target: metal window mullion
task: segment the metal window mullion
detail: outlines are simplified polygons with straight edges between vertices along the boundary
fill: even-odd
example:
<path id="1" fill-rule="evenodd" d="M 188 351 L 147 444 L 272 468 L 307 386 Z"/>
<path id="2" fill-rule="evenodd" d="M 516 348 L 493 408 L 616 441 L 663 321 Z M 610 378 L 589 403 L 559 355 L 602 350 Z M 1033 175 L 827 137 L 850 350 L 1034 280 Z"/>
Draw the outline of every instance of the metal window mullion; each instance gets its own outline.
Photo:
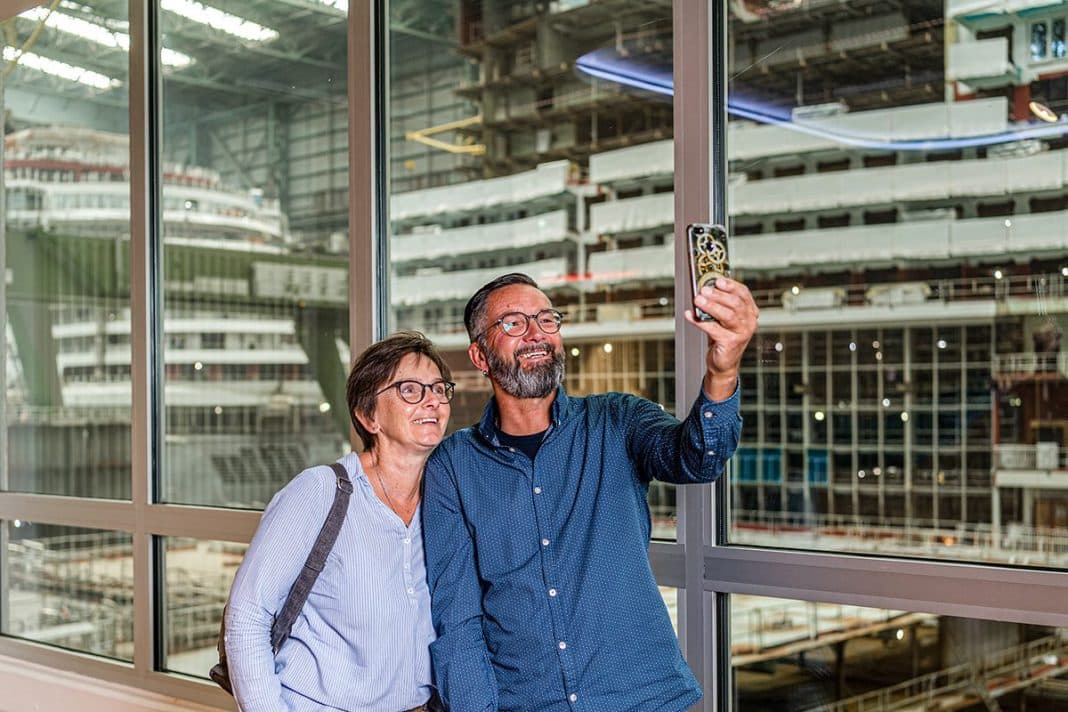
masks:
<path id="1" fill-rule="evenodd" d="M 130 50 L 129 54 L 130 180 L 131 228 L 130 232 L 131 388 L 131 495 L 133 515 L 134 639 L 134 669 L 143 679 L 155 668 L 156 628 L 156 576 L 152 537 L 146 526 L 146 513 L 153 496 L 152 487 L 157 469 L 163 413 L 160 359 L 162 325 L 160 212 L 159 125 L 160 120 L 157 9 L 151 0 L 129 2 Z"/>
<path id="2" fill-rule="evenodd" d="M 1068 626 L 1068 611 L 1062 606 L 1068 595 L 1068 572 L 1015 568 L 991 565 L 903 559 L 816 552 L 763 549 L 737 547 L 705 547 L 706 565 L 716 573 L 716 580 L 707 582 L 706 587 L 711 590 L 823 602 L 849 604 L 896 610 L 1059 627 Z"/>
<path id="3" fill-rule="evenodd" d="M 386 132 L 388 125 L 388 79 L 387 75 L 388 41 L 387 14 L 385 0 L 359 0 L 350 3 L 348 19 L 348 52 L 347 63 L 349 110 L 349 317 L 350 351 L 353 358 L 376 339 L 384 336 L 389 326 L 389 293 L 388 164 Z"/>
<path id="4" fill-rule="evenodd" d="M 726 4 L 712 0 L 680 0 L 673 5 L 674 127 L 675 204 L 674 215 L 675 235 L 676 373 L 676 410 L 680 415 L 686 413 L 701 385 L 706 344 L 702 334 L 686 323 L 681 311 L 692 302 L 685 225 L 708 221 L 726 224 L 726 81 Z M 705 592 L 704 543 L 724 544 L 727 489 L 724 479 L 711 488 L 680 488 L 677 494 L 679 516 L 678 539 L 683 548 L 683 580 L 686 587 L 680 596 L 679 635 L 683 650 L 704 691 L 704 710 L 721 709 L 730 685 L 725 685 L 728 662 L 726 658 L 725 598 L 716 592 L 709 598 Z"/>
<path id="5" fill-rule="evenodd" d="M 0 142 L 0 333 L 0 396 L 0 493 L 6 492 L 10 488 L 8 466 L 7 367 L 8 362 L 7 343 L 7 304 L 6 219 L 6 186 L 3 169 L 6 161 L 5 142 Z M 9 592 L 10 584 L 8 551 L 9 541 L 9 534 L 4 515 L 0 514 L 0 633 L 9 629 Z M 5 106 L 4 82 L 3 72 L 0 72 L 0 107 Z M 0 39 L 0 48 L 7 45 Z"/>

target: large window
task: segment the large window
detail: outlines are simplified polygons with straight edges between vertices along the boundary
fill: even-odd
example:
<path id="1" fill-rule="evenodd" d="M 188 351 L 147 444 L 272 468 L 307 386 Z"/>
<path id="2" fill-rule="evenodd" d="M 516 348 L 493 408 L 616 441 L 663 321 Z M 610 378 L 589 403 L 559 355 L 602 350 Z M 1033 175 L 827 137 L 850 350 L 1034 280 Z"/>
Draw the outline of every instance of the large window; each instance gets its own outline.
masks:
<path id="1" fill-rule="evenodd" d="M 639 3 L 621 0 L 395 0 L 387 5 L 353 0 L 61 2 L 30 8 L 5 22 L 2 106 L 5 119 L 0 362 L 0 653 L 200 703 L 229 704 L 205 678 L 229 584 L 266 501 L 300 469 L 339 457 L 351 443 L 342 381 L 353 351 L 396 328 L 422 329 L 445 351 L 458 381 L 452 428 L 475 421 L 491 391 L 467 360 L 462 306 L 478 285 L 506 271 L 528 271 L 563 311 L 568 393 L 634 392 L 681 414 L 698 391 L 705 344 L 675 319 L 689 288 L 676 277 L 685 223 L 712 220 L 729 225 L 733 268 L 761 305 L 761 326 L 741 365 L 743 437 L 727 475 L 715 487 L 651 488 L 652 565 L 708 710 L 900 709 L 902 705 L 1043 710 L 1063 708 L 1068 552 L 1068 364 L 1064 350 L 1068 272 L 1068 113 L 1063 12 L 995 2 L 981 13 L 965 3 L 915 0 L 884 4 L 770 1 Z"/>
<path id="2" fill-rule="evenodd" d="M 130 496 L 130 291 L 129 286 L 130 202 L 128 126 L 128 33 L 117 29 L 128 21 L 124 7 L 118 6 L 107 16 L 87 17 L 65 5 L 58 8 L 34 7 L 6 22 L 3 105 L 5 117 L 3 165 L 7 202 L 4 216 L 4 336 L 0 346 L 0 381 L 4 386 L 0 410 L 4 464 L 0 490 L 126 500 Z"/>
<path id="3" fill-rule="evenodd" d="M 161 235 L 163 244 L 165 405 L 162 501 L 261 509 L 280 486 L 309 465 L 333 461 L 347 449 L 350 425 L 343 390 L 349 358 L 347 212 L 346 13 L 330 4 L 302 10 L 263 3 L 233 10 L 228 20 L 206 25 L 196 9 L 174 11 L 164 2 L 160 25 L 165 45 L 197 42 L 189 68 L 164 74 L 163 96 Z"/>
<path id="4" fill-rule="evenodd" d="M 816 35 L 831 16 L 769 5 L 732 17 L 728 150 L 734 187 L 729 206 L 736 237 L 733 265 L 753 289 L 763 311 L 761 329 L 744 363 L 747 424 L 731 484 L 731 540 L 739 543 L 1059 566 L 1068 521 L 1057 517 L 1068 501 L 1055 473 L 1065 468 L 1068 382 L 1060 340 L 1068 321 L 1064 308 L 1066 196 L 1064 94 L 1034 76 L 998 76 L 994 68 L 961 64 L 997 39 L 977 39 L 977 30 L 1031 28 L 1032 56 L 1046 56 L 1046 22 L 1030 24 L 1011 13 L 989 22 L 938 4 L 911 3 L 907 12 L 892 8 L 868 19 L 835 24 L 828 49 Z M 851 53 L 871 71 L 829 58 L 836 51 Z M 942 79 L 957 76 L 952 93 L 942 92 Z"/>
<path id="5" fill-rule="evenodd" d="M 491 393 L 490 383 L 468 362 L 463 317 L 464 303 L 483 283 L 508 272 L 523 272 L 534 278 L 564 314 L 566 388 L 571 396 L 616 391 L 638 394 L 673 412 L 690 408 L 676 405 L 674 291 L 673 115 L 669 83 L 651 84 L 638 91 L 614 79 L 624 56 L 633 64 L 623 75 L 670 75 L 672 35 L 671 7 L 637 6 L 617 15 L 608 3 L 562 3 L 546 8 L 533 3 L 452 2 L 421 6 L 414 20 L 390 25 L 390 284 L 392 328 L 421 329 L 446 351 L 459 386 L 452 414 L 453 429 L 477 421 Z M 675 491 L 655 482 L 648 492 L 656 538 L 675 538 Z M 403 16 L 410 3 L 394 3 L 394 12 Z"/>

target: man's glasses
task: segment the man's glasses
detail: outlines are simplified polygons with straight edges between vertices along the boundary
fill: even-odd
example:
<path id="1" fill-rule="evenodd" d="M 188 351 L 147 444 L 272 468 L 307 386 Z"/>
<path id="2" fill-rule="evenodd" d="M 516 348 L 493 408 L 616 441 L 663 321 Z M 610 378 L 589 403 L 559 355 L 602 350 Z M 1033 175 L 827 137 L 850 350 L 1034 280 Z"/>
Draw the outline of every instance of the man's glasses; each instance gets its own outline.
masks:
<path id="1" fill-rule="evenodd" d="M 538 328 L 545 334 L 554 334 L 559 332 L 564 316 L 559 311 L 552 309 L 544 309 L 534 314 L 527 314 L 519 312 L 508 312 L 487 327 L 476 339 L 484 335 L 495 325 L 499 325 L 504 334 L 511 337 L 521 337 L 528 332 L 531 321 L 537 324 Z"/>
<path id="2" fill-rule="evenodd" d="M 396 389 L 401 399 L 410 404 L 420 404 L 424 399 L 428 388 L 434 397 L 441 403 L 447 403 L 452 400 L 455 390 L 455 383 L 447 381 L 438 381 L 428 384 L 413 380 L 403 380 L 392 383 L 379 391 L 374 395 L 379 395 L 391 389 Z"/>

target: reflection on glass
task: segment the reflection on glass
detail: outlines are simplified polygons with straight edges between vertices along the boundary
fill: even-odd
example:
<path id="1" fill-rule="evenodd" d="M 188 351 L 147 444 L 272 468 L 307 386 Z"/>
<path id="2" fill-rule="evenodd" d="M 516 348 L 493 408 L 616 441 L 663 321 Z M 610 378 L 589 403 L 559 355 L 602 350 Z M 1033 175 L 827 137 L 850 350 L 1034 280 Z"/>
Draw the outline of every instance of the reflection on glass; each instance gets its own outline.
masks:
<path id="1" fill-rule="evenodd" d="M 482 284 L 506 272 L 521 271 L 535 278 L 565 316 L 566 388 L 574 396 L 615 390 L 639 394 L 675 413 L 673 234 L 673 129 L 670 97 L 634 89 L 576 70 L 581 58 L 605 50 L 626 52 L 633 60 L 671 72 L 671 5 L 635 7 L 632 13 L 607 13 L 599 3 L 527 3 L 487 0 L 477 3 L 447 3 L 443 12 L 415 15 L 407 27 L 394 26 L 390 40 L 392 326 L 424 330 L 447 354 L 458 385 L 451 423 L 460 428 L 478 419 L 490 393 L 487 381 L 468 362 L 462 316 L 465 301 Z M 675 537 L 674 491 L 655 482 L 649 492 L 656 538 Z"/>
<path id="2" fill-rule="evenodd" d="M 1050 53 L 1053 58 L 1064 58 L 1066 55 L 1066 22 L 1063 18 L 1052 21 L 1052 30 L 1050 46 Z"/>
<path id="3" fill-rule="evenodd" d="M 666 607 L 673 627 L 677 636 L 678 632 L 678 596 L 681 589 L 665 586 L 658 586 Z"/>
<path id="4" fill-rule="evenodd" d="M 1068 489 L 1039 487 L 1036 476 L 1054 480 L 1068 468 L 1068 363 L 1062 342 L 1068 319 L 1064 301 L 1068 255 L 1062 242 L 1068 209 L 1061 167 L 1068 147 L 1068 127 L 1060 123 L 1026 135 L 1038 122 L 1005 96 L 1041 96 L 1056 116 L 1068 109 L 1060 86 L 1003 69 L 1014 38 L 1025 37 L 1036 57 L 1046 57 L 1063 33 L 1063 18 L 1037 22 L 1011 8 L 981 21 L 958 4 L 909 4 L 908 13 L 881 9 L 863 22 L 853 22 L 842 9 L 830 10 L 831 38 L 821 36 L 824 21 L 802 4 L 732 3 L 728 139 L 733 263 L 761 307 L 761 326 L 742 363 L 744 429 L 731 480 L 731 541 L 749 544 L 1062 567 L 1068 563 Z M 835 60 L 839 52 L 862 53 L 871 63 L 863 68 Z M 933 25 L 944 28 L 930 43 L 917 44 Z M 1010 180 L 998 171 L 1022 171 L 1027 181 Z M 944 78 L 953 76 L 955 89 L 946 95 Z M 1037 186 L 1056 183 L 1055 198 Z"/>
<path id="5" fill-rule="evenodd" d="M 125 4 L 75 13 L 65 4 L 57 9 L 31 8 L 5 23 L 3 114 L 5 118 L 3 166 L 6 198 L 0 217 L 4 222 L 4 278 L 0 283 L 6 302 L 0 346 L 0 425 L 5 431 L 0 489 L 82 497 L 129 498 L 130 488 L 130 381 L 128 257 L 130 198 L 126 92 L 128 35 L 111 30 L 127 23 Z"/>
<path id="6" fill-rule="evenodd" d="M 335 460 L 347 447 L 349 426 L 343 391 L 349 359 L 348 343 L 346 22 L 344 9 L 334 3 L 282 4 L 217 8 L 183 0 L 162 2 L 161 30 L 165 46 L 188 53 L 191 63 L 163 74 L 162 211 L 164 294 L 165 442 L 161 499 L 170 502 L 261 508 L 280 487 L 307 466 Z"/>
<path id="7" fill-rule="evenodd" d="M 224 608 L 234 576 L 248 545 L 219 541 L 209 541 L 171 537 L 165 539 L 165 593 L 166 609 L 163 626 L 165 645 L 164 669 L 206 678 L 209 670 L 218 660 L 217 642 Z"/>
<path id="8" fill-rule="evenodd" d="M 1063 708 L 1063 685 L 1068 679 L 1068 630 L 910 612 L 732 594 L 731 599 L 731 657 L 734 676 L 734 709 L 740 712 L 775 710 L 779 712 L 855 712 L 859 710 L 966 710 L 992 709 L 1052 712 Z"/>
<path id="9" fill-rule="evenodd" d="M 15 520 L 0 522 L 7 537 L 7 551 L 0 553 L 0 580 L 4 581 L 8 611 L 3 634 L 88 653 L 126 660 L 133 658 L 133 589 L 132 536 L 126 533 L 38 524 Z"/>
<path id="10" fill-rule="evenodd" d="M 1035 60 L 1044 59 L 1047 54 L 1047 24 L 1043 22 L 1032 24 L 1030 45 L 1031 53 L 1031 59 Z"/>

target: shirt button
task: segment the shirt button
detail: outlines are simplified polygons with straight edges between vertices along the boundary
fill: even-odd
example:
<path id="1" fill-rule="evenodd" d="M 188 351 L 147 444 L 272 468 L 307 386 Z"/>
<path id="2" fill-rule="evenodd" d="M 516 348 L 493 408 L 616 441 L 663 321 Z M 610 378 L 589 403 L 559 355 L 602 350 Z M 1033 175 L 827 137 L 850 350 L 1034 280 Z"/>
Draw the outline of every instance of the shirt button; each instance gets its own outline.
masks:
<path id="1" fill-rule="evenodd" d="M 409 587 L 407 590 L 407 593 L 412 594 L 414 593 L 414 588 Z"/>
<path id="2" fill-rule="evenodd" d="M 404 538 L 403 541 L 403 543 L 408 544 L 412 541 L 411 540 L 410 538 Z"/>
<path id="3" fill-rule="evenodd" d="M 405 563 L 404 565 L 404 569 L 407 570 L 411 569 L 410 568 L 410 564 L 409 563 Z"/>
<path id="4" fill-rule="evenodd" d="M 534 486 L 533 492 L 536 494 L 540 494 L 542 491 L 541 487 L 537 486 L 535 488 Z"/>
<path id="5" fill-rule="evenodd" d="M 513 453 L 515 452 L 515 448 L 513 447 L 509 447 L 508 450 Z"/>
<path id="6" fill-rule="evenodd" d="M 559 649 L 564 650 L 567 646 L 566 642 L 562 641 L 561 640 L 558 644 Z"/>
<path id="7" fill-rule="evenodd" d="M 545 538 L 541 539 L 541 543 L 543 547 L 547 547 L 550 543 L 549 539 Z"/>
<path id="8" fill-rule="evenodd" d="M 707 453 L 708 456 L 715 456 L 716 452 L 713 450 L 708 450 Z"/>
<path id="9" fill-rule="evenodd" d="M 570 694 L 569 699 L 571 702 L 576 702 L 579 696 L 575 693 L 571 693 L 573 694 Z"/>
<path id="10" fill-rule="evenodd" d="M 557 594 L 557 590 L 554 588 L 550 588 L 548 592 L 550 597 L 555 597 Z"/>
<path id="11" fill-rule="evenodd" d="M 704 411 L 704 416 L 707 420 L 707 418 L 711 418 L 713 417 L 713 413 L 710 411 L 706 411 L 705 413 Z"/>

